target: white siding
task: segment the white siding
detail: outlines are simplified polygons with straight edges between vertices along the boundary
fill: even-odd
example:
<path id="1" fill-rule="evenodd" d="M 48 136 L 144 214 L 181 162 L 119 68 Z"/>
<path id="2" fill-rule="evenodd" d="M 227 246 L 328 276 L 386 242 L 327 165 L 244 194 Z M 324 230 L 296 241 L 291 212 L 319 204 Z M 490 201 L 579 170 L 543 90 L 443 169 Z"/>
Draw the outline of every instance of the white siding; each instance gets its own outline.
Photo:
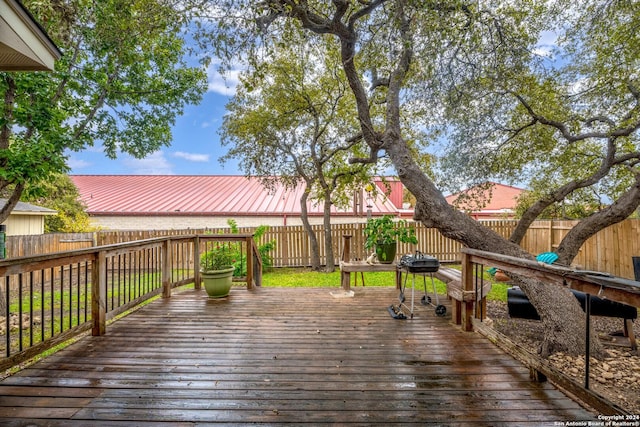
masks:
<path id="1" fill-rule="evenodd" d="M 44 233 L 44 216 L 38 215 L 29 215 L 11 214 L 5 223 L 3 223 L 6 227 L 7 236 L 20 235 L 35 235 Z"/>
<path id="2" fill-rule="evenodd" d="M 92 225 L 109 230 L 155 230 L 168 229 L 211 228 L 227 227 L 227 220 L 231 218 L 235 219 L 239 227 L 255 227 L 260 225 L 277 226 L 285 225 L 285 218 L 281 216 L 241 216 L 225 217 L 189 216 L 91 216 Z M 366 222 L 366 217 L 342 216 L 335 216 L 331 218 L 333 224 Z M 286 217 L 286 225 L 296 226 L 302 224 L 300 217 Z M 310 218 L 310 223 L 314 225 L 323 223 L 322 217 L 315 216 Z"/>

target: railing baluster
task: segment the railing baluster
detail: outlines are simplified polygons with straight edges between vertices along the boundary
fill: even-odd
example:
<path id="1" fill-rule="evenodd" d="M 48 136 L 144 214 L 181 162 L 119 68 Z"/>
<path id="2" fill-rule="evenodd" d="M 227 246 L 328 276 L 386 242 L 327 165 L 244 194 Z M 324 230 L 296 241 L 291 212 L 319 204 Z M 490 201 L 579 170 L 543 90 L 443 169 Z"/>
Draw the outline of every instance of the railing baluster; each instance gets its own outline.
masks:
<path id="1" fill-rule="evenodd" d="M 238 245 L 243 255 L 243 270 L 247 268 L 248 288 L 259 283 L 259 272 L 253 270 L 260 265 L 251 236 L 226 234 L 224 235 L 197 235 L 160 238 L 53 254 L 27 257 L 0 261 L 0 297 L 5 303 L 5 359 L 0 358 L 0 368 L 10 366 L 22 358 L 34 354 L 33 349 L 44 350 L 54 345 L 61 334 L 70 336 L 91 329 L 94 336 L 106 333 L 106 315 L 121 313 L 150 297 L 160 294 L 166 298 L 170 297 L 174 286 L 193 280 L 199 284 L 199 258 L 203 247 L 210 248 L 216 245 Z M 36 326 L 40 315 L 40 327 Z"/>
<path id="2" fill-rule="evenodd" d="M 10 277 L 6 275 L 5 282 L 5 326 L 6 334 L 5 332 L 6 340 L 6 357 L 10 357 L 11 353 L 11 344 L 10 321 Z"/>
<path id="3" fill-rule="evenodd" d="M 80 316 L 81 294 L 81 264 L 77 262 L 77 278 L 76 282 L 77 292 L 77 299 L 76 310 L 77 320 L 76 325 L 80 325 Z"/>
<path id="4" fill-rule="evenodd" d="M 162 247 L 162 257 L 163 261 L 162 282 L 163 288 L 162 294 L 163 298 L 170 298 L 171 294 L 171 289 L 172 267 L 172 244 L 170 239 L 166 239 Z"/>
<path id="5" fill-rule="evenodd" d="M 50 279 L 51 291 L 50 295 L 51 309 L 51 328 L 50 326 L 51 334 L 51 338 L 55 335 L 54 331 L 55 331 L 55 299 L 54 276 L 54 267 L 51 267 L 50 272 Z"/>
<path id="6" fill-rule="evenodd" d="M 142 261 L 141 252 L 137 252 L 137 264 L 136 268 L 137 280 L 137 293 L 136 298 L 142 295 Z"/>
<path id="7" fill-rule="evenodd" d="M 72 318 L 73 314 L 73 300 L 72 302 L 73 294 L 73 264 L 70 264 L 69 267 L 69 321 L 69 328 L 70 330 L 73 326 Z"/>
<path id="8" fill-rule="evenodd" d="M 131 286 L 132 288 L 131 281 L 132 278 L 131 273 L 132 269 L 131 264 L 132 255 L 130 254 L 126 254 L 124 255 L 125 259 L 125 265 L 126 283 L 127 283 L 126 287 L 125 302 L 127 303 L 131 301 Z"/>
<path id="9" fill-rule="evenodd" d="M 121 296 L 122 294 L 122 299 L 124 300 L 124 296 L 122 291 L 121 288 L 124 287 L 124 283 L 122 283 L 122 272 L 123 268 L 122 259 L 121 255 L 118 255 L 118 264 L 117 285 L 117 296 L 118 308 L 122 304 L 121 300 Z M 112 288 L 112 293 L 114 292 Z"/>
<path id="10" fill-rule="evenodd" d="M 18 292 L 18 320 L 17 324 L 18 330 L 18 338 L 19 346 L 18 344 L 19 351 L 23 351 L 23 335 L 22 328 L 23 306 L 22 308 L 23 300 L 23 275 L 24 274 L 20 273 L 18 283 L 19 287 Z"/>
<path id="11" fill-rule="evenodd" d="M 152 254 L 152 247 L 145 250 L 143 259 L 144 261 L 144 271 L 145 271 L 144 275 L 145 279 L 143 281 L 143 294 L 147 295 L 146 294 L 152 290 L 151 280 L 152 280 L 151 264 Z"/>
<path id="12" fill-rule="evenodd" d="M 40 294 L 41 314 L 41 322 L 40 320 L 41 329 L 40 333 L 41 337 L 40 341 L 44 343 L 45 337 L 45 284 L 44 286 L 45 278 L 45 273 L 44 269 L 40 269 L 40 288 L 41 296 Z"/>
<path id="13" fill-rule="evenodd" d="M 106 331 L 106 293 L 107 286 L 106 282 L 107 278 L 107 264 L 106 254 L 104 251 L 100 251 L 94 261 L 92 276 L 92 315 L 93 323 L 92 334 L 95 336 L 104 335 Z"/>
<path id="14" fill-rule="evenodd" d="M 89 293 L 88 288 L 88 278 L 89 274 L 88 267 L 88 263 L 89 262 L 85 261 L 84 276 L 84 322 L 87 322 L 88 300 Z"/>
<path id="15" fill-rule="evenodd" d="M 196 235 L 194 243 L 194 287 L 197 291 L 201 289 L 200 273 L 199 265 L 200 253 L 200 237 Z"/>
<path id="16" fill-rule="evenodd" d="M 29 274 L 29 331 L 29 347 L 33 346 L 33 329 L 34 325 L 33 320 L 33 270 Z"/>
<path id="17" fill-rule="evenodd" d="M 60 268 L 60 324 L 60 332 L 64 332 L 64 303 L 63 305 L 64 297 L 64 268 L 62 265 Z"/>

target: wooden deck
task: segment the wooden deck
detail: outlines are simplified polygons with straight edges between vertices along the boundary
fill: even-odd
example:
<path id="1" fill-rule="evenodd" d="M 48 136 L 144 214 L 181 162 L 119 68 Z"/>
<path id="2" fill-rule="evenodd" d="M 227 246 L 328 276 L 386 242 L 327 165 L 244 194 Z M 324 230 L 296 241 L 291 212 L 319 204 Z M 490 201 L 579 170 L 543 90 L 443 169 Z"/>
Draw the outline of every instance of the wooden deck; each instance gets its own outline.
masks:
<path id="1" fill-rule="evenodd" d="M 107 336 L 86 338 L 0 383 L 0 425 L 94 426 L 244 424 L 394 424 L 499 426 L 552 425 L 556 422 L 595 419 L 593 415 L 548 384 L 531 383 L 528 370 L 475 333 L 464 333 L 450 324 L 450 317 L 435 317 L 433 307 L 418 305 L 414 319 L 393 320 L 386 309 L 397 301 L 395 288 L 359 288 L 353 298 L 334 298 L 328 289 L 233 289 L 229 299 L 218 301 L 207 299 L 204 291 L 186 291 L 167 300 L 155 302 L 108 327 Z"/>

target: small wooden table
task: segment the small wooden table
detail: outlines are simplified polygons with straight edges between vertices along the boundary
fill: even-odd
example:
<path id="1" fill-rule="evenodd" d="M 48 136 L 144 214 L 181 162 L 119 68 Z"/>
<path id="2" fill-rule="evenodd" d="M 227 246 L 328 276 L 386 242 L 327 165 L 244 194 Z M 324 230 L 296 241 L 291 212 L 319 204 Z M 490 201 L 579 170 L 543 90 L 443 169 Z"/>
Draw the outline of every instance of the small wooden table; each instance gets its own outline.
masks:
<path id="1" fill-rule="evenodd" d="M 397 268 L 397 264 L 393 263 L 389 264 L 377 263 L 370 264 L 365 261 L 344 261 L 340 262 L 341 278 L 341 286 L 346 291 L 350 290 L 351 277 L 351 273 L 377 272 L 394 271 L 396 272 L 396 288 L 400 289 L 401 280 L 400 277 L 401 273 Z"/>

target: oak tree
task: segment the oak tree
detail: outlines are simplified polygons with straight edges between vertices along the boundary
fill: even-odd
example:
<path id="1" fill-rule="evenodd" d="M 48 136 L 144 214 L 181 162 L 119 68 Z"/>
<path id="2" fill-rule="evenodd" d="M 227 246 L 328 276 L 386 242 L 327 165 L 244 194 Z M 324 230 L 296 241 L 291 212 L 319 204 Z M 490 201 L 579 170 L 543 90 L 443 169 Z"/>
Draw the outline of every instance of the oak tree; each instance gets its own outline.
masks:
<path id="1" fill-rule="evenodd" d="M 628 216 L 638 203 L 640 190 L 635 158 L 639 111 L 637 78 L 638 11 L 632 2 L 603 2 L 593 1 L 541 3 L 526 1 L 493 2 L 382 0 L 357 1 L 335 0 L 331 2 L 282 0 L 265 0 L 257 5 L 243 1 L 226 2 L 213 13 L 218 24 L 214 30 L 219 54 L 247 53 L 251 58 L 265 45 L 282 40 L 282 27 L 293 20 L 311 33 L 331 36 L 339 49 L 344 75 L 354 96 L 361 136 L 370 149 L 367 157 L 350 159 L 354 163 L 376 162 L 381 153 L 388 155 L 405 187 L 416 197 L 415 219 L 438 229 L 442 234 L 472 248 L 530 259 L 534 258 L 517 244 L 518 238 L 506 239 L 449 206 L 436 182 L 418 165 L 402 126 L 406 111 L 412 112 L 413 126 L 437 133 L 452 127 L 462 131 L 465 127 L 498 144 L 514 142 L 509 155 L 527 157 L 530 139 L 587 150 L 586 145 L 601 145 L 594 164 L 622 164 L 625 186 L 618 186 L 617 198 L 612 204 L 579 222 L 557 251 L 564 262 L 570 261 L 582 242 L 594 232 Z M 584 336 L 581 327 L 584 314 L 570 292 L 519 276 L 518 281 L 542 317 L 547 331 L 541 352 L 545 354 L 561 350 L 577 354 L 584 349 Z M 542 31 L 558 31 L 569 66 L 545 65 L 537 53 Z M 560 179 L 556 191 L 548 199 L 558 201 L 572 192 Z M 594 181 L 587 172 L 576 181 Z M 601 350 L 596 339 L 592 340 L 595 353 Z M 489 109 L 491 115 L 476 114 Z M 537 217 L 537 205 L 530 217 Z M 461 164 L 467 159 L 459 152 Z"/>
<path id="2" fill-rule="evenodd" d="M 324 244 L 327 271 L 334 271 L 335 267 L 331 221 L 332 206 L 348 206 L 353 200 L 353 194 L 368 182 L 373 170 L 370 166 L 349 164 L 348 158 L 366 153 L 365 144 L 359 136 L 358 126 L 352 114 L 353 97 L 344 79 L 338 53 L 322 36 L 315 36 L 313 43 L 295 28 L 287 28 L 289 43 L 272 46 L 266 60 L 242 75 L 235 95 L 229 102 L 221 131 L 223 146 L 228 146 L 229 150 L 222 160 L 237 158 L 247 176 L 259 177 L 267 188 L 277 181 L 292 189 L 302 182 L 305 188 L 299 201 L 302 222 L 310 241 L 312 269 L 319 270 L 321 266 L 318 238 L 309 221 L 308 204 L 317 202 L 323 206 Z M 290 42 L 298 37 L 298 43 Z"/>

